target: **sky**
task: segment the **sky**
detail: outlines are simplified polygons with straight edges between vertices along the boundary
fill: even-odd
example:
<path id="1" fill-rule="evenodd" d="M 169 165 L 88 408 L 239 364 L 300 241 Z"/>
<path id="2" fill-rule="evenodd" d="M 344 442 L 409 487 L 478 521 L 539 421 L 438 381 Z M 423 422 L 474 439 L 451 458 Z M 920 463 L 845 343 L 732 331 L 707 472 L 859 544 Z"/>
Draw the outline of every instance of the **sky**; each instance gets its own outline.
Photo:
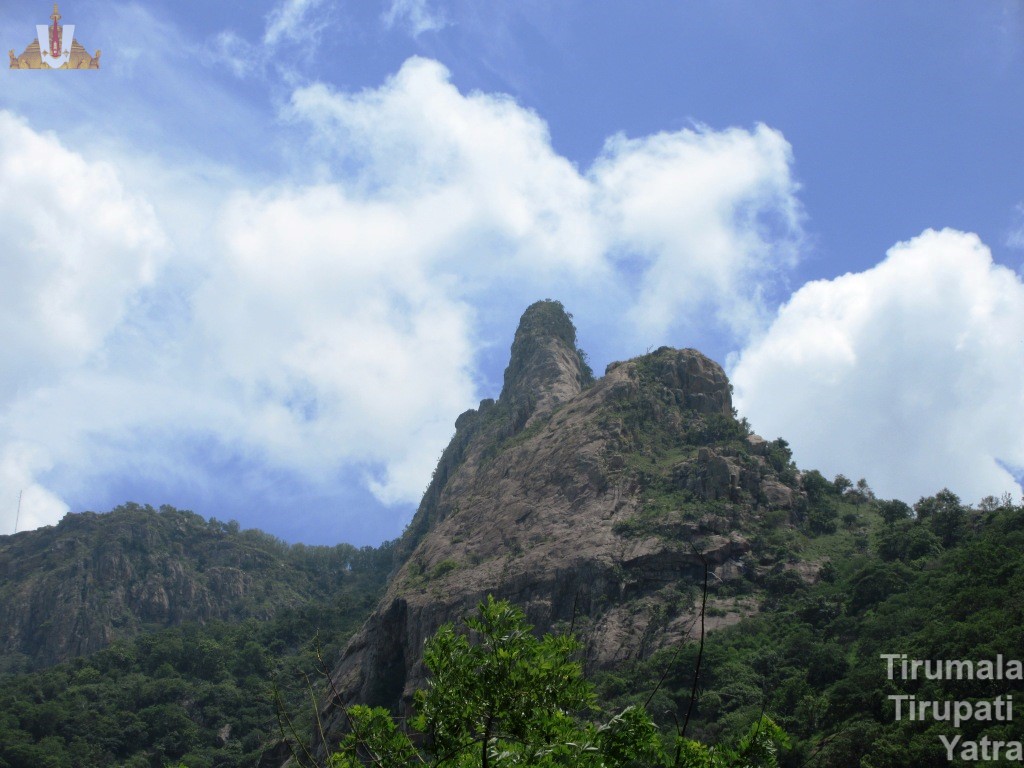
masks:
<path id="1" fill-rule="evenodd" d="M 515 0 L 301 0 L 105 2 L 69 0 L 59 11 L 87 51 L 102 50 L 100 71 L 83 72 L 0 71 L 0 535 L 56 523 L 69 511 L 106 511 L 126 501 L 183 508 L 303 543 L 374 545 L 399 535 L 410 520 L 459 414 L 498 392 L 518 317 L 533 300 L 558 298 L 571 313 L 595 371 L 663 345 L 697 348 L 724 366 L 735 388 L 735 406 L 759 435 L 787 439 L 801 468 L 866 479 L 878 496 L 913 502 L 947 486 L 966 501 L 1021 492 L 1024 451 L 1024 8 L 1022 0 L 834 2 Z M 0 42 L 19 55 L 53 10 L 46 1 L 0 3 Z"/>

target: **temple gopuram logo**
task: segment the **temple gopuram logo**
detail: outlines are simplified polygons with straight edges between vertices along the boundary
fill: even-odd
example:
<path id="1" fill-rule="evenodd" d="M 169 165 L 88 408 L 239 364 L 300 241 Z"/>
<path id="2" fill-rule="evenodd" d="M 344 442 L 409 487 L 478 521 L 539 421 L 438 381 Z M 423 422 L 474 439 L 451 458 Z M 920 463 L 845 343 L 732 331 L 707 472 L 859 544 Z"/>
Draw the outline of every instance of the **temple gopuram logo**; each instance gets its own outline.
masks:
<path id="1" fill-rule="evenodd" d="M 94 56 L 90 56 L 74 36 L 75 25 L 60 25 L 61 15 L 55 2 L 50 25 L 37 25 L 37 38 L 31 42 L 20 56 L 16 55 L 15 50 L 10 50 L 10 69 L 99 69 L 101 51 L 97 50 Z"/>

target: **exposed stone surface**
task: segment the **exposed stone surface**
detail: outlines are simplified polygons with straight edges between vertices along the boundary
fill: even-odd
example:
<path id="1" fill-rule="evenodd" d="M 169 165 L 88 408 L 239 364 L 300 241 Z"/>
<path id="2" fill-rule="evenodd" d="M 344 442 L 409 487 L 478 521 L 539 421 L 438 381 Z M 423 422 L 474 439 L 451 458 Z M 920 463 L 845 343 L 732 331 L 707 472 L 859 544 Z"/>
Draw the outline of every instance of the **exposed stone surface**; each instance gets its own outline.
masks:
<path id="1" fill-rule="evenodd" d="M 751 434 L 746 437 L 746 441 L 749 447 L 750 452 L 756 455 L 763 456 L 767 455 L 769 447 L 768 441 L 756 434 Z"/>
<path id="2" fill-rule="evenodd" d="M 792 489 L 779 482 L 772 480 L 765 480 L 761 485 L 761 490 L 767 504 L 773 507 L 790 509 L 794 502 L 794 493 Z"/>
<path id="3" fill-rule="evenodd" d="M 338 732 L 343 707 L 356 702 L 400 708 L 425 681 L 422 652 L 425 641 L 445 622 L 456 622 L 489 593 L 519 603 L 539 632 L 573 622 L 586 644 L 588 664 L 600 666 L 648 654 L 693 632 L 696 604 L 679 589 L 703 581 L 703 556 L 718 580 L 740 579 L 753 571 L 743 522 L 770 497 L 783 507 L 786 487 L 763 457 L 768 449 L 746 437 L 733 417 L 729 382 L 720 366 L 694 350 L 662 348 L 646 356 L 608 366 L 605 376 L 587 387 L 571 323 L 559 304 L 547 301 L 528 309 L 516 335 L 501 397 L 461 416 L 434 479 L 399 549 L 405 558 L 377 609 L 351 642 L 331 675 L 339 696 L 326 704 L 321 714 L 329 732 Z M 659 515 L 647 509 L 645 498 L 663 456 L 683 456 L 664 471 L 668 497 L 693 500 Z M 756 601 L 731 604 L 720 624 L 733 623 L 756 609 Z M 694 442 L 718 430 L 734 437 Z M 707 503 L 694 517 L 690 507 Z"/>
<path id="4" fill-rule="evenodd" d="M 662 347 L 644 358 L 645 366 L 650 382 L 660 384 L 675 396 L 677 405 L 684 409 L 693 410 L 700 413 L 718 413 L 729 418 L 732 414 L 731 389 L 724 372 L 719 365 L 695 350 L 687 349 L 678 351 L 667 347 Z"/>
<path id="5" fill-rule="evenodd" d="M 559 302 L 547 300 L 534 303 L 523 313 L 512 346 L 509 363 L 504 374 L 504 384 L 500 401 L 522 413 L 529 411 L 527 419 L 539 418 L 561 403 L 575 397 L 583 387 L 592 382 L 592 375 L 586 370 L 576 345 L 576 332 L 571 320 Z"/>

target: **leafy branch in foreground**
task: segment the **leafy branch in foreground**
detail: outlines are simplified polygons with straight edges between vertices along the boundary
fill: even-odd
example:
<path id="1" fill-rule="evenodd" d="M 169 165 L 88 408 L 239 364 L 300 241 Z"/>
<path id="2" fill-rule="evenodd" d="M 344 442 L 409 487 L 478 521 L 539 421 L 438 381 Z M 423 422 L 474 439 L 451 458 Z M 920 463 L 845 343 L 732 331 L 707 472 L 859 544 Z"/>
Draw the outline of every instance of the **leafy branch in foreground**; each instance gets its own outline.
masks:
<path id="1" fill-rule="evenodd" d="M 426 644 L 425 663 L 431 674 L 427 688 L 415 694 L 416 715 L 409 723 L 421 735 L 411 738 L 385 709 L 354 705 L 347 712 L 351 729 L 330 761 L 331 768 L 435 766 L 458 768 L 493 768 L 509 766 L 599 768 L 658 765 L 679 768 L 772 768 L 777 765 L 777 751 L 789 743 L 785 732 L 764 715 L 735 748 L 710 747 L 679 735 L 667 752 L 665 741 L 643 707 L 628 707 L 604 723 L 594 723 L 586 717 L 597 713 L 596 696 L 574 657 L 580 644 L 569 635 L 536 637 L 520 609 L 489 596 L 479 607 L 478 615 L 465 620 L 469 633 L 459 633 L 448 623 Z"/>

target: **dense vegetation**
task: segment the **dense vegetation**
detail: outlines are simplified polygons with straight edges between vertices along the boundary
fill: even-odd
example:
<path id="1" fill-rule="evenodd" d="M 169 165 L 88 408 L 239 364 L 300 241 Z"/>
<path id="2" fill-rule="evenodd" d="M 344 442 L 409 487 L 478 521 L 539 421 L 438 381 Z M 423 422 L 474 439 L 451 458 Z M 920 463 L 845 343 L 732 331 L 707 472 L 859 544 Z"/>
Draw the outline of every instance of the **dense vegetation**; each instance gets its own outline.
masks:
<path id="1" fill-rule="evenodd" d="M 236 521 L 219 521 L 165 505 L 160 508 L 129 503 L 104 514 L 89 512 L 66 515 L 58 525 L 0 538 L 0 627 L 0 673 L 25 672 L 96 651 L 119 639 L 128 641 L 139 634 L 190 622 L 269 620 L 282 609 L 330 601 L 353 572 L 365 573 L 373 561 L 390 570 L 390 544 L 377 553 L 371 548 L 291 545 L 259 530 L 242 530 Z"/>
<path id="2" fill-rule="evenodd" d="M 32 673 L 0 675 L 0 768 L 94 768 L 160 766 L 182 762 L 190 768 L 255 767 L 264 751 L 279 740 L 278 713 L 282 708 L 307 714 L 298 726 L 311 731 L 307 675 L 317 664 L 318 642 L 325 658 L 334 658 L 377 601 L 393 562 L 392 547 L 371 548 L 290 546 L 258 531 L 239 531 L 237 524 L 192 518 L 247 543 L 251 551 L 274 554 L 281 582 L 252 596 L 257 603 L 284 594 L 290 603 L 276 606 L 272 618 L 194 623 L 156 630 L 115 644 L 99 652 Z M 134 508 L 127 511 L 148 516 L 161 526 L 184 521 L 192 525 L 191 513 Z M 305 601 L 285 589 L 294 580 L 305 580 Z"/>
<path id="3" fill-rule="evenodd" d="M 755 578 L 763 592 L 761 613 L 709 636 L 701 668 L 694 735 L 711 742 L 735 738 L 760 712 L 768 712 L 793 737 L 793 747 L 782 764 L 878 767 L 978 765 L 960 750 L 986 733 L 990 739 L 1020 740 L 1020 732 L 1012 722 L 969 720 L 957 727 L 929 718 L 910 721 L 905 704 L 899 722 L 890 695 L 914 695 L 918 701 L 981 701 L 1009 695 L 1024 701 L 1024 683 L 1019 680 L 902 680 L 898 665 L 891 681 L 882 654 L 906 654 L 908 659 L 973 660 L 1024 659 L 1024 509 L 1009 500 L 988 498 L 975 510 L 945 490 L 910 507 L 899 501 L 879 502 L 841 476 L 830 482 L 811 472 L 804 480 L 812 502 L 803 526 L 812 536 L 805 539 L 784 526 L 762 536 L 760 545 L 784 555 L 768 573 Z M 666 651 L 596 679 L 601 697 L 620 706 L 643 700 L 652 680 L 665 679 L 650 705 L 655 720 L 665 727 L 680 717 L 692 690 L 697 649 L 694 645 Z M 803 579 L 795 564 L 809 560 L 824 562 L 816 580 Z M 950 762 L 940 735 L 962 738 Z M 721 584 L 716 591 L 734 593 L 736 584 Z"/>
<path id="4" fill-rule="evenodd" d="M 968 740 L 1019 738 L 1010 722 L 965 721 L 959 728 L 932 719 L 896 721 L 890 695 L 910 694 L 927 701 L 983 700 L 1010 695 L 1024 701 L 1022 681 L 889 680 L 883 654 L 906 654 L 908 659 L 1023 659 L 1024 648 L 1024 509 L 1005 497 L 970 508 L 947 490 L 919 501 L 913 509 L 899 501 L 876 501 L 867 486 L 840 476 L 831 481 L 812 471 L 800 478 L 808 500 L 792 525 L 781 518 L 762 521 L 754 536 L 755 553 L 772 566 L 738 582 L 711 582 L 708 614 L 714 615 L 718 601 L 743 593 L 761 603 L 761 613 L 707 637 L 689 734 L 704 743 L 738 744 L 766 714 L 790 734 L 793 748 L 781 755 L 781 765 L 949 766 L 941 735 L 962 737 L 951 764 L 968 765 L 959 751 Z M 333 658 L 376 601 L 394 559 L 390 546 L 377 549 L 291 547 L 258 533 L 206 521 L 294 561 L 288 578 L 320 579 L 332 596 L 282 609 L 270 620 L 190 624 L 149 633 L 86 657 L 38 672 L 0 675 L 0 768 L 186 765 L 190 768 L 254 766 L 279 737 L 278 713 L 298 713 L 297 732 L 313 733 L 308 675 L 318 667 L 316 644 L 322 641 L 324 658 Z M 599 698 L 590 698 L 585 682 L 568 674 L 578 695 L 565 709 L 592 716 L 565 722 L 564 742 L 589 745 L 601 755 L 603 726 L 629 727 L 637 743 L 656 744 L 634 706 L 648 703 L 663 757 L 673 750 L 671 736 L 688 711 L 699 646 L 691 643 L 591 677 Z M 433 645 L 434 675 L 458 667 L 457 655 L 469 653 L 465 638 L 447 629 Z M 557 659 L 572 645 L 527 645 L 512 652 L 565 674 L 575 663 Z M 652 481 L 647 512 L 634 524 L 659 533 L 657 510 L 665 508 Z M 357 709 L 354 714 L 367 734 L 387 727 L 386 715 Z M 484 679 L 464 670 L 445 682 L 450 686 Z M 773 444 L 780 471 L 790 470 L 787 449 Z M 366 743 L 349 740 L 346 754 L 366 757 Z M 438 727 L 422 717 L 417 723 L 427 732 Z M 801 567 L 809 562 L 821 567 L 816 576 Z M 609 713 L 634 712 L 626 722 Z M 645 469 L 656 480 L 657 460 Z"/>
<path id="5" fill-rule="evenodd" d="M 363 765 L 391 768 L 427 765 L 478 768 L 525 766 L 532 768 L 626 768 L 630 766 L 672 766 L 676 768 L 776 768 L 779 748 L 789 745 L 785 733 L 763 712 L 737 745 L 709 747 L 684 735 L 685 726 L 673 734 L 660 734 L 643 706 L 630 705 L 603 719 L 591 683 L 586 680 L 577 657 L 580 646 L 571 635 L 549 635 L 537 639 L 521 610 L 489 596 L 479 607 L 477 616 L 465 620 L 469 633 L 457 633 L 453 625 L 444 625 L 426 645 L 424 658 L 431 675 L 427 689 L 416 691 L 416 715 L 410 724 L 417 737 L 411 737 L 385 709 L 356 706 L 349 708 L 350 731 L 330 761 L 331 768 L 357 768 Z M 313 766 L 317 763 L 308 752 L 299 764 Z"/>

